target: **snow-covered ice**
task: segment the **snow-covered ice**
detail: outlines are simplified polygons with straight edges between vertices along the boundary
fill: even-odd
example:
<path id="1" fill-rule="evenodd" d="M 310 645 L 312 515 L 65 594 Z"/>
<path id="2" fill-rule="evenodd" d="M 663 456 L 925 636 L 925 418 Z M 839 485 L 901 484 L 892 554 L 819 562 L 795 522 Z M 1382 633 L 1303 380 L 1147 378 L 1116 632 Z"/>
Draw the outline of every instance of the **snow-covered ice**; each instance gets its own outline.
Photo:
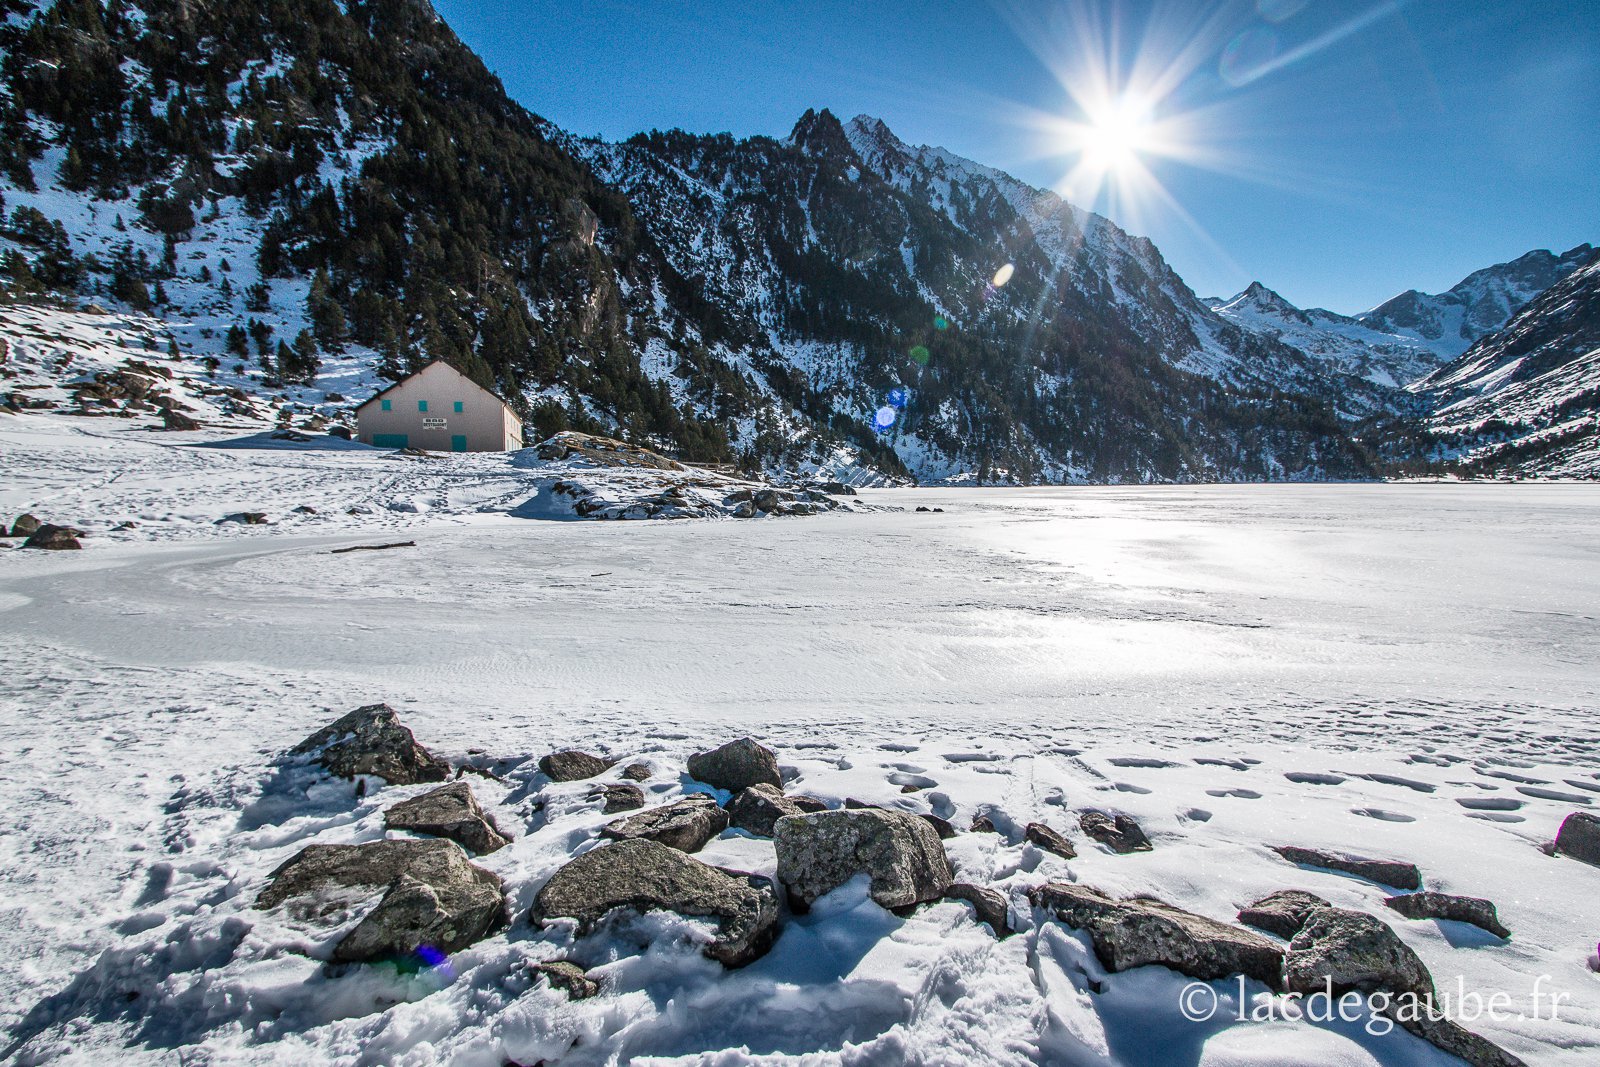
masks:
<path id="1" fill-rule="evenodd" d="M 1365 485 L 864 491 L 903 510 L 749 522 L 553 523 L 512 516 L 518 475 L 490 457 L 411 464 L 369 453 L 186 448 L 173 436 L 32 415 L 0 424 L 0 509 L 94 527 L 82 553 L 0 552 L 0 938 L 4 1057 L 20 1063 L 662 1064 L 947 1063 L 1425 1065 L 1457 1062 L 1401 1031 L 1375 1036 L 1362 1023 L 1236 1022 L 1237 984 L 1215 982 L 1219 1015 L 1200 1025 L 1179 1014 L 1184 978 L 1155 966 L 1106 976 L 1083 936 L 1031 913 L 1023 893 L 1044 880 L 1073 880 L 1118 895 L 1147 893 L 1221 920 L 1270 890 L 1301 887 L 1390 921 L 1447 991 L 1506 992 L 1529 1015 L 1537 982 L 1568 995 L 1557 1016 L 1468 1023 L 1531 1063 L 1577 1065 L 1600 1059 L 1600 989 L 1591 966 L 1600 929 L 1600 869 L 1540 852 L 1564 816 L 1600 800 L 1598 488 L 1581 485 Z M 998 943 L 956 902 L 895 918 L 849 885 L 786 926 L 772 954 L 734 973 L 697 955 L 693 921 L 653 915 L 578 944 L 525 918 L 541 882 L 606 822 L 584 783 L 545 785 L 532 761 L 569 745 L 652 764 L 651 800 L 682 794 L 687 754 L 747 733 L 776 749 L 796 791 L 937 813 L 961 827 L 988 813 L 1002 830 L 946 842 L 959 876 L 1006 892 L 1020 936 Z M 434 970 L 325 969 L 311 934 L 250 906 L 269 871 L 307 843 L 379 839 L 383 808 L 426 787 L 378 787 L 357 799 L 347 783 L 277 772 L 272 758 L 345 710 L 382 699 L 440 756 L 496 767 L 507 782 L 472 781 L 514 845 L 477 861 L 505 877 L 514 923 Z M 1416 861 L 1429 888 L 1493 899 L 1514 936 L 1505 943 L 1452 923 L 1408 922 L 1383 907 L 1381 886 L 1283 862 L 1268 846 L 1293 843 Z M 1068 862 L 1021 843 L 1022 824 L 1040 819 L 1076 837 L 1076 810 L 1126 810 L 1152 835 L 1153 852 L 1118 857 L 1079 838 L 1081 857 Z M 570 952 L 607 983 L 603 995 L 577 1004 L 530 982 L 523 963 Z M 771 874 L 772 844 L 731 830 L 700 854 L 706 861 Z M 265 527 L 212 526 L 216 513 L 250 507 L 281 521 Z M 330 554 L 399 531 L 415 549 Z"/>

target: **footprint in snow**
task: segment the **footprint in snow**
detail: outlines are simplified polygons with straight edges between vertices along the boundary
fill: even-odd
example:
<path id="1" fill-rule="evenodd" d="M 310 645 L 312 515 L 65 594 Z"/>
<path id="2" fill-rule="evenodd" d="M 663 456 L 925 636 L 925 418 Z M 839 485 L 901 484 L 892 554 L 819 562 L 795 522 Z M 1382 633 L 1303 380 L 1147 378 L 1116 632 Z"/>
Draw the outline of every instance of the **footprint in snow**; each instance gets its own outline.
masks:
<path id="1" fill-rule="evenodd" d="M 1530 797 L 1554 801 L 1563 803 L 1587 805 L 1591 802 L 1591 798 L 1586 795 L 1536 786 L 1523 785 L 1516 787 L 1517 792 Z"/>
<path id="2" fill-rule="evenodd" d="M 1400 823 L 1411 823 L 1417 821 L 1414 817 L 1377 808 L 1353 808 L 1351 813 L 1387 822 Z"/>
<path id="3" fill-rule="evenodd" d="M 1179 814 L 1180 821 L 1203 822 L 1208 822 L 1212 817 L 1212 813 L 1206 809 L 1198 808 L 1190 808 Z"/>
<path id="4" fill-rule="evenodd" d="M 1161 769 L 1174 768 L 1180 766 L 1178 763 L 1162 759 L 1146 757 L 1112 757 L 1107 760 L 1111 765 L 1121 768 L 1154 769 Z"/>
<path id="5" fill-rule="evenodd" d="M 889 783 L 903 787 L 912 787 L 917 790 L 932 788 L 939 784 L 936 780 L 923 775 L 900 772 L 888 776 Z"/>
<path id="6" fill-rule="evenodd" d="M 1288 781 L 1298 784 L 1307 784 L 1335 786 L 1342 784 L 1348 780 L 1345 776 L 1330 773 L 1308 772 L 1287 772 L 1283 775 Z"/>
<path id="7" fill-rule="evenodd" d="M 1405 788 L 1424 793 L 1433 793 L 1437 787 L 1432 784 L 1399 776 L 1380 773 L 1357 774 L 1357 777 L 1380 784 L 1392 785 Z"/>
<path id="8" fill-rule="evenodd" d="M 1194 760 L 1198 765 L 1223 767 L 1237 771 L 1247 771 L 1260 761 L 1240 759 L 1231 759 L 1211 757 L 1198 757 Z"/>
<path id="9" fill-rule="evenodd" d="M 1260 799 L 1263 795 L 1253 790 L 1241 788 L 1233 788 L 1231 789 L 1223 789 L 1207 790 L 1207 795 L 1219 798 L 1231 797 L 1245 799 Z"/>
<path id="10" fill-rule="evenodd" d="M 1520 809 L 1523 805 L 1523 801 L 1507 797 L 1472 797 L 1470 798 L 1457 798 L 1456 803 L 1461 806 L 1472 810 L 1487 811 L 1510 811 Z"/>
<path id="11" fill-rule="evenodd" d="M 1485 777 L 1489 777 L 1526 785 L 1546 785 L 1550 784 L 1548 780 L 1526 776 L 1503 770 L 1478 768 L 1478 773 Z"/>
<path id="12" fill-rule="evenodd" d="M 1139 795 L 1147 795 L 1151 793 L 1151 789 L 1130 783 L 1120 782 L 1112 783 L 1112 788 L 1117 791 Z"/>
<path id="13" fill-rule="evenodd" d="M 1470 811 L 1465 814 L 1470 818 L 1500 823 L 1519 823 L 1526 820 L 1523 816 L 1509 813 L 1486 811 Z"/>

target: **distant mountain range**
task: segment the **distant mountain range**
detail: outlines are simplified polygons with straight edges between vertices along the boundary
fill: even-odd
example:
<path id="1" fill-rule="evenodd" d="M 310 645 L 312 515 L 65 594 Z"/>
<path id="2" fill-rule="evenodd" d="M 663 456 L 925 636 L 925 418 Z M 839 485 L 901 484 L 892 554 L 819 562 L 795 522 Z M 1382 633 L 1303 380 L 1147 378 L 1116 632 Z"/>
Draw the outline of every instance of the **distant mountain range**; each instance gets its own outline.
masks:
<path id="1" fill-rule="evenodd" d="M 649 132 L 616 144 L 576 137 L 522 110 L 423 0 L 280 0 L 271 5 L 0 0 L 0 283 L 13 299 L 72 299 L 152 311 L 167 322 L 174 343 L 226 386 L 332 414 L 325 383 L 396 375 L 438 357 L 507 395 L 540 435 L 569 427 L 617 434 L 694 459 L 738 462 L 774 473 L 955 482 L 1198 481 L 1377 477 L 1400 459 L 1392 429 L 1379 447 L 1365 437 L 1373 420 L 1404 419 L 1427 455 L 1441 455 L 1423 420 L 1447 393 L 1417 385 L 1587 258 L 1587 245 L 1558 257 L 1543 251 L 1477 273 L 1441 296 L 1406 293 L 1358 318 L 1297 309 L 1259 283 L 1229 301 L 1200 301 L 1148 240 L 991 167 L 899 139 L 879 120 L 809 110 L 785 138 Z"/>

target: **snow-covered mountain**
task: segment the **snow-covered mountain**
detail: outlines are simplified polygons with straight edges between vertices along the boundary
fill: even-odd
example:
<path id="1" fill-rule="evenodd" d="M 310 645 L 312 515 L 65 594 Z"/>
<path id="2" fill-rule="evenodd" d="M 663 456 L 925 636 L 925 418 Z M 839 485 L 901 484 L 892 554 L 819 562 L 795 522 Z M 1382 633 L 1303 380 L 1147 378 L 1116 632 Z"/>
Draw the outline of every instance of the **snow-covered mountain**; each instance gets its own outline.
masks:
<path id="1" fill-rule="evenodd" d="M 1371 452 L 1353 437 L 1356 419 L 1405 407 L 1401 385 L 1431 368 L 1429 349 L 1372 325 L 1252 299 L 1212 307 L 1195 297 L 1150 241 L 1001 172 L 936 148 L 904 144 L 879 120 L 808 111 L 785 139 L 653 132 L 614 144 L 574 137 L 520 108 L 424 0 L 281 0 L 273 5 L 197 5 L 183 0 L 0 0 L 0 288 L 7 298 L 154 316 L 164 353 L 191 362 L 210 388 L 243 392 L 269 422 L 341 415 L 339 405 L 431 358 L 442 358 L 512 399 L 537 437 L 568 428 L 616 435 L 685 457 L 792 475 L 961 482 L 1192 481 L 1374 476 Z M 1532 266 L 1479 289 L 1518 294 L 1537 280 Z"/>
<path id="2" fill-rule="evenodd" d="M 1588 261 L 1595 249 L 1587 242 L 1558 255 L 1548 250 L 1535 250 L 1509 262 L 1497 264 L 1472 273 L 1445 293 L 1434 295 L 1409 290 L 1357 317 L 1361 323 L 1381 332 L 1410 338 L 1448 359 L 1461 354 L 1476 341 L 1502 328 L 1525 304 Z"/>
<path id="3" fill-rule="evenodd" d="M 1200 303 L 1149 241 L 1002 173 L 936 148 L 905 145 L 880 121 L 864 116 L 843 124 L 826 110 L 806 113 L 784 140 L 653 132 L 616 145 L 548 133 L 624 194 L 677 275 L 693 280 L 726 322 L 752 340 L 754 367 L 793 384 L 795 407 L 819 422 L 857 419 L 893 398 L 897 410 L 884 435 L 906 466 L 926 478 L 1044 480 L 1302 477 L 1361 468 L 1326 400 L 1339 389 L 1304 353 L 1240 330 Z"/>
<path id="4" fill-rule="evenodd" d="M 1307 355 L 1330 379 L 1344 384 L 1338 400 L 1340 411 L 1352 417 L 1360 417 L 1396 408 L 1404 402 L 1403 388 L 1432 371 L 1441 360 L 1435 352 L 1410 338 L 1382 331 L 1354 319 L 1320 308 L 1300 309 L 1260 282 L 1255 282 L 1231 299 L 1210 301 L 1210 306 L 1221 317 L 1249 333 L 1279 341 Z"/>
<path id="5" fill-rule="evenodd" d="M 1581 266 L 1526 305 L 1504 328 L 1480 340 L 1459 358 L 1441 368 L 1418 386 L 1433 406 L 1428 429 L 1472 472 L 1530 475 L 1600 477 L 1600 253 L 1594 253 Z"/>

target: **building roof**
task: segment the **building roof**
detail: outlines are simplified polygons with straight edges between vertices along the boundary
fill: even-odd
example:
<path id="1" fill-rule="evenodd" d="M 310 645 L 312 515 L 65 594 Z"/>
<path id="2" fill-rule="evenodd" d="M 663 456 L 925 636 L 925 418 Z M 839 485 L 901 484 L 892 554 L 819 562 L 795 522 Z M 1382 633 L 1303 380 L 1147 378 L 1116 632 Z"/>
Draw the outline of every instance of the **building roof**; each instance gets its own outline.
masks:
<path id="1" fill-rule="evenodd" d="M 441 358 L 430 361 L 416 371 L 376 393 L 366 401 L 356 407 L 357 412 L 391 393 L 436 365 L 440 365 L 453 372 L 470 386 L 487 395 L 499 403 L 509 408 L 509 403 L 497 394 L 483 387 Z"/>

